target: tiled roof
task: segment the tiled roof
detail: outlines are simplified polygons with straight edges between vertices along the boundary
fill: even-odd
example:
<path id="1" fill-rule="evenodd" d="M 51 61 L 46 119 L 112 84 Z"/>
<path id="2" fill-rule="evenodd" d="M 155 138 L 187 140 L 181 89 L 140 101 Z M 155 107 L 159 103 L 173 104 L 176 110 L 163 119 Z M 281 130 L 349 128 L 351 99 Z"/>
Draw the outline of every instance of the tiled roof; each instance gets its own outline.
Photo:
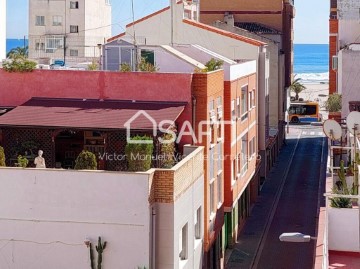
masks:
<path id="1" fill-rule="evenodd" d="M 258 23 L 250 22 L 235 22 L 234 24 L 235 26 L 257 34 L 280 34 L 280 32 L 267 26 Z"/>
<path id="2" fill-rule="evenodd" d="M 142 113 L 137 112 L 141 111 L 145 112 L 152 117 L 157 125 L 164 120 L 175 121 L 182 112 L 186 103 L 174 102 L 150 102 L 126 100 L 95 100 L 91 99 L 33 98 L 0 117 L 0 126 L 27 127 L 69 128 L 90 129 L 125 129 L 126 122 L 138 113 L 139 116 L 131 122 L 131 129 L 144 130 L 148 130 L 153 128 L 153 123 Z"/>

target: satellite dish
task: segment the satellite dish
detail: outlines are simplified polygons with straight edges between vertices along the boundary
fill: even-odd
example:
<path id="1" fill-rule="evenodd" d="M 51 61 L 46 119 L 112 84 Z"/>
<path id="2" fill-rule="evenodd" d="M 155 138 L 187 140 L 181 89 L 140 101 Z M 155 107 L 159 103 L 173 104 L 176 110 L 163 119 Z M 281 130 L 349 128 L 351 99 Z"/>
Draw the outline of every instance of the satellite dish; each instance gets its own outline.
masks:
<path id="1" fill-rule="evenodd" d="M 354 111 L 352 113 L 351 111 L 347 117 L 347 127 L 350 133 L 356 136 L 360 135 L 360 112 Z"/>
<path id="2" fill-rule="evenodd" d="M 328 120 L 326 120 L 323 125 L 323 130 L 327 137 L 328 137 L 332 140 L 338 140 L 341 138 L 342 134 L 342 129 L 339 123 L 334 120 L 330 119 Z"/>

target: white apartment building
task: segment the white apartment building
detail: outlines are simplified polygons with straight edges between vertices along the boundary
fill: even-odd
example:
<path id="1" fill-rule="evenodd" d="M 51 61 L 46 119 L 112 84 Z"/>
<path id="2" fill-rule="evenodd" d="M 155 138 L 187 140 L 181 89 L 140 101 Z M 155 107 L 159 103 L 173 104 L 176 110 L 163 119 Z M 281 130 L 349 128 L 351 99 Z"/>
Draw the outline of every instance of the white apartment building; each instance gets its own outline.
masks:
<path id="1" fill-rule="evenodd" d="M 6 0 L 0 0 L 0 61 L 6 57 Z"/>
<path id="2" fill-rule="evenodd" d="M 76 62 L 87 61 L 95 59 L 99 60 L 101 46 L 107 38 L 111 36 L 111 9 L 110 0 L 81 0 L 77 1 L 63 0 L 29 0 L 29 58 L 37 60 L 43 63 L 52 63 L 56 60 L 62 60 L 67 63 Z"/>

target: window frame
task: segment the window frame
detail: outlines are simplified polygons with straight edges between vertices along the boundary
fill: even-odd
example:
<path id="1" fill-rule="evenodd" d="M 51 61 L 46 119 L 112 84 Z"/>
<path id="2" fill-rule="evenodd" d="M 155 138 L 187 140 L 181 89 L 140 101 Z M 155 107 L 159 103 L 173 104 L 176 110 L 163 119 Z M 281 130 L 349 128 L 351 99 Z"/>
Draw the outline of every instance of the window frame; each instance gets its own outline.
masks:
<path id="1" fill-rule="evenodd" d="M 35 20 L 35 26 L 45 26 L 45 16 L 43 15 L 36 15 Z"/>

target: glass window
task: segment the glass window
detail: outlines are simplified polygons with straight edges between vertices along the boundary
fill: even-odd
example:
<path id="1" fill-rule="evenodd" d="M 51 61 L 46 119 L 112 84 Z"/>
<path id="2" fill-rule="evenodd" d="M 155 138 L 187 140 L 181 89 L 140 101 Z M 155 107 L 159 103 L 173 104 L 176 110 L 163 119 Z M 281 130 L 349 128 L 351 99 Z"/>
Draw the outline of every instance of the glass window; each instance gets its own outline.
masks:
<path id="1" fill-rule="evenodd" d="M 214 150 L 215 148 L 214 147 L 209 150 L 209 173 L 210 179 L 211 181 L 214 177 L 214 169 L 215 171 L 214 162 Z"/>
<path id="2" fill-rule="evenodd" d="M 237 100 L 237 106 L 236 111 L 237 109 L 237 115 L 239 119 L 241 116 L 241 111 L 240 107 L 241 109 L 240 104 L 240 97 L 238 97 Z"/>
<path id="3" fill-rule="evenodd" d="M 247 118 L 248 106 L 248 85 L 241 87 L 241 110 L 242 120 L 246 119 Z"/>
<path id="4" fill-rule="evenodd" d="M 44 26 L 45 24 L 45 16 L 36 16 L 35 25 L 38 26 Z"/>
<path id="5" fill-rule="evenodd" d="M 214 180 L 210 185 L 210 213 L 215 213 L 215 195 L 214 184 Z"/>
<path id="6" fill-rule="evenodd" d="M 78 56 L 78 50 L 70 49 L 70 56 L 74 56 L 74 57 Z"/>
<path id="7" fill-rule="evenodd" d="M 220 173 L 219 175 L 218 173 L 217 180 L 217 184 L 218 204 L 221 204 L 222 202 L 222 191 L 223 193 L 222 186 L 222 173 Z"/>
<path id="8" fill-rule="evenodd" d="M 79 8 L 79 4 L 78 1 L 70 1 L 70 9 L 78 9 Z"/>
<path id="9" fill-rule="evenodd" d="M 78 31 L 78 25 L 70 25 L 70 33 L 78 33 L 79 29 Z"/>
<path id="10" fill-rule="evenodd" d="M 242 141 L 241 152 L 241 173 L 243 176 L 246 172 L 248 168 L 248 136 L 247 134 L 243 136 L 241 140 Z"/>
<path id="11" fill-rule="evenodd" d="M 232 114 L 231 117 L 232 115 L 232 120 L 235 120 L 236 118 L 235 103 L 235 99 L 233 99 L 231 103 Z"/>
<path id="12" fill-rule="evenodd" d="M 188 238 L 188 224 L 186 223 L 183 227 L 181 231 L 180 230 L 179 239 L 179 243 L 180 251 L 179 256 L 181 260 L 186 260 L 188 257 Z"/>
<path id="13" fill-rule="evenodd" d="M 52 53 L 56 51 L 58 49 L 62 49 L 63 47 L 64 42 L 64 38 L 61 36 L 47 36 L 46 39 L 46 52 L 48 53 Z"/>
<path id="14" fill-rule="evenodd" d="M 316 113 L 316 106 L 314 105 L 306 105 L 305 108 L 305 115 L 315 115 Z"/>
<path id="15" fill-rule="evenodd" d="M 62 16 L 53 16 L 53 26 L 61 26 L 62 24 Z"/>
<path id="16" fill-rule="evenodd" d="M 202 227 L 201 218 L 201 207 L 199 207 L 196 212 L 195 215 L 195 239 L 201 239 L 201 225 Z"/>

